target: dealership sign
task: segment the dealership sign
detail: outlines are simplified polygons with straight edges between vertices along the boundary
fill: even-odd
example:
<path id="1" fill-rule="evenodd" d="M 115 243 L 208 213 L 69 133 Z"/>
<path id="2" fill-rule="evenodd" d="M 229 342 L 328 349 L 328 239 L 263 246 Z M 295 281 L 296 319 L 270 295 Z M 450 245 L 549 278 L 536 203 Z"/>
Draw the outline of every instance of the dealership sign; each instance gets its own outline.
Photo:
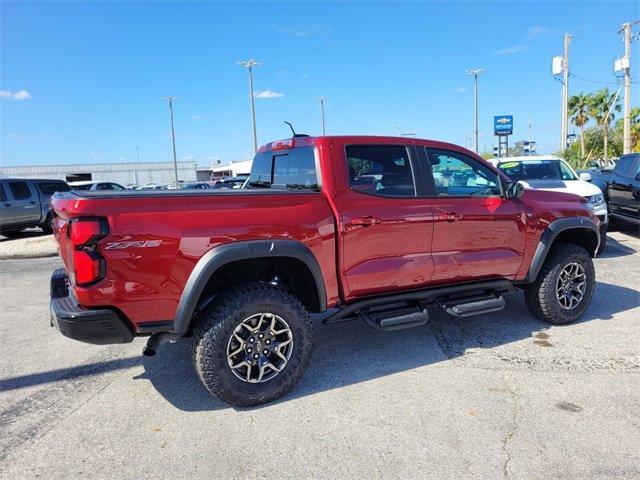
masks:
<path id="1" fill-rule="evenodd" d="M 494 116 L 494 134 L 498 136 L 505 136 L 513 134 L 513 115 L 502 115 L 500 116 Z"/>

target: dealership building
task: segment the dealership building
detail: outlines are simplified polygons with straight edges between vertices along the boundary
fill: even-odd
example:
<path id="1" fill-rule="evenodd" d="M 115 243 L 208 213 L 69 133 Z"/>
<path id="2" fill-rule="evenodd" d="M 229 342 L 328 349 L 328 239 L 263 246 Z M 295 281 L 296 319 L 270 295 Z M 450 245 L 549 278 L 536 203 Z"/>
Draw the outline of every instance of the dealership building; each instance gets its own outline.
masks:
<path id="1" fill-rule="evenodd" d="M 175 182 L 174 162 L 133 162 L 129 163 L 97 163 L 66 165 L 41 165 L 0 167 L 0 177 L 61 179 L 68 182 L 81 181 L 104 181 L 115 182 L 125 186 L 143 185 L 151 183 L 162 184 L 169 184 Z M 201 176 L 208 176 L 206 172 L 211 173 L 211 168 L 203 170 L 201 175 L 196 162 L 192 161 L 177 161 L 178 179 L 185 182 L 197 180 Z"/>

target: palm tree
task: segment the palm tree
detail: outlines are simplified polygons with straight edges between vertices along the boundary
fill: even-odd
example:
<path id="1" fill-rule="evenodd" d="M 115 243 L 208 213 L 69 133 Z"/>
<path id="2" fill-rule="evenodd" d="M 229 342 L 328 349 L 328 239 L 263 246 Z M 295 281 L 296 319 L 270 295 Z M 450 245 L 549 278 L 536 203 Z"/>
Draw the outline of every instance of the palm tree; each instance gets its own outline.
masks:
<path id="1" fill-rule="evenodd" d="M 582 92 L 570 97 L 568 104 L 569 114 L 571 116 L 571 120 L 576 126 L 580 128 L 581 158 L 585 158 L 584 126 L 589 120 L 589 111 L 591 103 L 591 95 Z"/>
<path id="2" fill-rule="evenodd" d="M 608 88 L 605 88 L 592 95 L 590 105 L 590 114 L 603 129 L 603 137 L 604 141 L 603 150 L 605 163 L 608 159 L 608 140 L 609 128 L 615 117 L 614 111 L 620 112 L 621 108 L 617 94 L 610 94 Z"/>

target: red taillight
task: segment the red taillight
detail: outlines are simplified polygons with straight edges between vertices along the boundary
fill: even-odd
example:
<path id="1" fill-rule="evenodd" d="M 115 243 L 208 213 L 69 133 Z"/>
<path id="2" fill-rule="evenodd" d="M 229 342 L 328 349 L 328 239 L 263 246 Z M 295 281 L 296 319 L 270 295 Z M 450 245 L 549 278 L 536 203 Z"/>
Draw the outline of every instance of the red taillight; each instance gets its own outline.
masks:
<path id="1" fill-rule="evenodd" d="M 104 258 L 98 253 L 97 248 L 98 241 L 108 234 L 107 222 L 101 219 L 85 218 L 70 220 L 68 228 L 68 234 L 73 246 L 73 279 L 76 286 L 88 286 L 104 278 L 106 267 Z"/>
<path id="2" fill-rule="evenodd" d="M 274 151 L 286 149 L 294 148 L 295 144 L 295 142 L 293 138 L 292 139 L 282 140 L 276 141 L 271 143 L 271 150 Z"/>

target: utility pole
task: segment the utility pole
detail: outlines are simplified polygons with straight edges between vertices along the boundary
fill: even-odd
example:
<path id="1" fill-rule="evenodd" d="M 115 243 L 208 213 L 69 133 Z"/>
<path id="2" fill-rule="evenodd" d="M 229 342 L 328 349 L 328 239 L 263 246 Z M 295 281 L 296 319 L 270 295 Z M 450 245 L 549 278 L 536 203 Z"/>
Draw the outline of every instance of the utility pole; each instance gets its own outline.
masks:
<path id="1" fill-rule="evenodd" d="M 328 100 L 326 96 L 319 96 L 318 99 L 320 103 L 321 109 L 322 132 L 323 137 L 324 136 L 326 135 L 325 126 L 324 101 Z"/>
<path id="2" fill-rule="evenodd" d="M 631 58 L 631 54 L 632 26 L 630 22 L 622 24 L 622 32 L 624 36 L 624 43 L 625 53 L 623 58 L 624 84 L 624 107 L 623 130 L 623 154 L 627 154 L 631 153 L 631 134 L 630 121 L 631 99 L 631 66 L 630 62 Z"/>
<path id="3" fill-rule="evenodd" d="M 137 186 L 139 182 L 138 174 L 139 162 L 140 164 L 139 148 L 140 147 L 136 146 L 136 153 L 137 161 L 136 166 L 134 172 L 134 182 L 136 185 Z"/>
<path id="4" fill-rule="evenodd" d="M 562 85 L 562 98 L 561 113 L 562 117 L 561 122 L 561 137 L 560 150 L 563 151 L 567 149 L 568 123 L 568 108 L 569 86 L 569 46 L 572 38 L 572 34 L 566 33 L 564 36 L 564 51 L 562 59 L 562 72 L 563 76 Z"/>
<path id="5" fill-rule="evenodd" d="M 485 70 L 482 68 L 467 70 L 467 75 L 472 75 L 474 78 L 474 111 L 475 133 L 475 145 L 474 150 L 477 155 L 478 153 L 478 138 L 479 134 L 478 125 L 478 76 Z"/>
<path id="6" fill-rule="evenodd" d="M 179 182 L 178 178 L 177 157 L 176 153 L 175 132 L 174 127 L 173 106 L 172 108 L 173 101 L 177 99 L 177 97 L 168 96 L 170 97 L 165 97 L 161 98 L 169 102 L 170 115 L 171 125 L 172 138 L 173 152 L 174 170 L 175 176 L 175 185 L 178 189 Z"/>
<path id="7" fill-rule="evenodd" d="M 254 152 L 257 152 L 257 137 L 256 126 L 254 94 L 252 72 L 253 67 L 261 65 L 252 58 L 247 61 L 241 61 L 235 62 L 238 64 L 248 69 L 249 77 L 249 86 L 250 100 L 252 120 L 253 136 L 253 142 Z"/>

